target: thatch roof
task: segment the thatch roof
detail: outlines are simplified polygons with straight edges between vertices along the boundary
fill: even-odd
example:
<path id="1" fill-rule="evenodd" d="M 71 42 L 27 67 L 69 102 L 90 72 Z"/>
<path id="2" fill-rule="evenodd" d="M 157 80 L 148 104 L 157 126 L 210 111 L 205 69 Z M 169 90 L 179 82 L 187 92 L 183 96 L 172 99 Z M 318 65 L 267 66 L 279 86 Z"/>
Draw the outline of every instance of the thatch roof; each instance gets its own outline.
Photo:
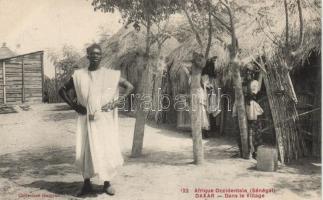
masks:
<path id="1" fill-rule="evenodd" d="M 245 64 L 252 62 L 252 58 L 256 58 L 265 54 L 267 60 L 272 60 L 282 51 L 285 34 L 285 24 L 284 7 L 281 1 L 271 0 L 248 1 L 244 0 L 238 0 L 234 2 L 239 8 L 234 12 L 235 20 L 236 35 L 238 39 L 239 47 L 239 57 L 243 60 Z M 313 51 L 321 51 L 321 32 L 320 9 L 312 2 L 302 1 L 304 28 L 304 33 L 303 44 L 298 50 L 293 61 L 296 66 L 305 61 Z M 211 49 L 209 56 L 217 55 L 218 59 L 216 64 L 217 70 L 226 69 L 226 65 L 229 63 L 228 46 L 231 42 L 231 36 L 228 31 L 224 31 L 225 29 L 215 20 L 213 24 L 215 31 Z M 177 48 L 168 56 L 174 59 L 176 69 L 191 59 L 193 50 L 204 54 L 193 36 L 184 42 L 181 46 Z M 299 18 L 297 10 L 289 13 L 290 44 L 291 48 L 297 46 L 299 34 Z M 223 10 L 217 13 L 217 16 L 225 22 L 229 22 L 227 11 Z M 229 76 L 228 70 L 224 75 Z"/>
<path id="2" fill-rule="evenodd" d="M 0 59 L 2 59 L 12 57 L 16 55 L 16 53 L 15 53 L 8 48 L 4 42 L 2 47 L 0 47 Z"/>
<path id="3" fill-rule="evenodd" d="M 238 22 L 236 25 L 236 34 L 239 41 L 239 47 L 241 50 L 241 54 L 244 58 L 250 55 L 254 57 L 261 56 L 265 53 L 268 60 L 273 59 L 279 54 L 281 54 L 285 40 L 285 13 L 283 3 L 282 1 L 273 0 L 269 1 L 268 0 L 252 1 L 239 0 L 235 2 L 242 8 L 239 12 L 236 12 L 236 17 Z M 303 16 L 304 32 L 303 45 L 297 50 L 297 54 L 294 59 L 294 64 L 298 65 L 306 60 L 306 59 L 312 51 L 320 51 L 321 47 L 321 15 L 320 6 L 316 5 L 314 1 L 301 1 Z M 291 49 L 297 49 L 300 34 L 299 27 L 299 17 L 297 7 L 289 9 L 289 41 Z"/>
<path id="4" fill-rule="evenodd" d="M 146 41 L 145 42 L 146 32 L 143 26 L 139 31 L 134 29 L 132 25 L 128 25 L 127 27 L 123 27 L 115 34 L 109 38 L 105 40 L 103 40 L 100 44 L 102 48 L 103 53 L 103 57 L 101 63 L 102 67 L 113 68 L 119 68 L 122 63 L 127 62 L 133 62 L 133 58 L 134 59 L 139 56 L 143 56 L 145 51 L 146 45 L 145 47 Z M 171 37 L 172 38 L 167 39 L 164 44 L 161 50 L 161 55 L 165 57 L 169 52 L 176 48 L 179 44 L 175 38 Z M 157 45 L 156 43 L 152 45 L 150 54 L 153 56 L 156 55 L 157 49 Z M 89 65 L 87 60 L 86 57 L 82 57 L 81 65 L 85 66 Z"/>
<path id="5" fill-rule="evenodd" d="M 192 55 L 194 51 L 197 52 L 204 54 L 205 49 L 201 49 L 195 38 L 196 37 L 191 37 L 184 42 L 178 47 L 174 50 L 168 55 L 169 59 L 169 64 L 171 64 L 170 71 L 170 77 L 175 80 L 177 75 L 178 71 L 182 69 L 179 69 L 185 66 L 185 67 L 190 68 L 191 66 Z M 209 57 L 217 56 L 217 61 L 216 59 L 215 65 L 216 71 L 221 72 L 226 68 L 229 62 L 229 52 L 222 42 L 215 38 L 213 38 L 212 43 L 209 54 Z M 225 78 L 227 77 L 222 77 Z"/>

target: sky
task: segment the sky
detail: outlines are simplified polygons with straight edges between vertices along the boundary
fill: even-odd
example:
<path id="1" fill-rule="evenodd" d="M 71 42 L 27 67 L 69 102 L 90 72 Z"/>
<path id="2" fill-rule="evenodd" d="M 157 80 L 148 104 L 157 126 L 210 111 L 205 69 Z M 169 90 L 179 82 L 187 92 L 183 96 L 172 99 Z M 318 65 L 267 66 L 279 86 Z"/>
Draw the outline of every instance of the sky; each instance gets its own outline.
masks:
<path id="1" fill-rule="evenodd" d="M 4 0 L 0 0 L 0 44 L 5 43 L 12 50 L 20 54 L 36 51 L 44 50 L 45 54 L 49 51 L 59 51 L 65 44 L 73 46 L 80 53 L 84 54 L 85 45 L 92 42 L 98 41 L 102 26 L 111 35 L 121 28 L 120 17 L 119 13 L 103 13 L 99 11 L 94 12 L 93 8 L 91 5 L 91 0 Z M 45 74 L 52 77 L 53 70 L 49 63 L 45 59 Z"/>

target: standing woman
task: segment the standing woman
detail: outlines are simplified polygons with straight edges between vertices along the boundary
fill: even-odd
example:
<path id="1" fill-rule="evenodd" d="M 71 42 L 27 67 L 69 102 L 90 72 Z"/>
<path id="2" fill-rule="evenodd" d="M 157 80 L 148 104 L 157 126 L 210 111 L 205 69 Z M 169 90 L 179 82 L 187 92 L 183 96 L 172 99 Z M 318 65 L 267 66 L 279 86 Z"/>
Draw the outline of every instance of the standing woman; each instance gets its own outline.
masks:
<path id="1" fill-rule="evenodd" d="M 133 90 L 133 86 L 127 81 L 120 77 L 120 71 L 100 67 L 102 55 L 101 47 L 96 43 L 87 48 L 87 57 L 90 63 L 88 68 L 83 68 L 76 70 L 69 81 L 60 89 L 59 93 L 63 100 L 73 108 L 78 113 L 76 143 L 76 164 L 82 173 L 84 180 L 84 184 L 77 196 L 81 196 L 92 192 L 92 188 L 90 179 L 96 175 L 104 182 L 103 188 L 104 192 L 110 195 L 114 195 L 115 191 L 111 186 L 110 181 L 116 174 L 118 167 L 122 166 L 123 160 L 119 144 L 118 135 L 118 112 L 117 107 L 120 102 Z M 69 89 L 76 91 L 77 102 L 73 101 L 68 94 Z M 124 87 L 126 90 L 123 96 L 118 97 L 119 93 L 119 86 Z"/>
<path id="2" fill-rule="evenodd" d="M 219 82 L 219 78 L 217 76 L 215 69 L 215 62 L 218 56 L 214 56 L 207 60 L 207 61 L 205 66 L 202 71 L 201 78 L 201 83 L 204 90 L 205 91 L 206 101 L 207 118 L 209 122 L 209 129 L 208 131 L 204 131 L 204 136 L 206 137 L 210 137 L 209 133 L 212 132 L 217 131 L 217 124 L 219 124 L 219 117 L 217 117 L 221 111 L 220 105 L 219 102 L 220 98 L 218 95 Z"/>
<path id="3" fill-rule="evenodd" d="M 262 77 L 262 73 L 260 73 L 259 76 L 258 80 L 251 80 L 249 84 L 249 90 L 245 98 L 246 102 L 246 111 L 248 122 L 248 132 L 250 153 L 255 160 L 257 156 L 257 148 L 263 143 L 262 138 L 262 134 L 260 130 L 262 129 L 262 125 L 260 119 L 259 121 L 259 116 L 261 116 L 264 112 L 260 105 L 259 104 L 260 97 L 259 92 L 261 89 Z"/>

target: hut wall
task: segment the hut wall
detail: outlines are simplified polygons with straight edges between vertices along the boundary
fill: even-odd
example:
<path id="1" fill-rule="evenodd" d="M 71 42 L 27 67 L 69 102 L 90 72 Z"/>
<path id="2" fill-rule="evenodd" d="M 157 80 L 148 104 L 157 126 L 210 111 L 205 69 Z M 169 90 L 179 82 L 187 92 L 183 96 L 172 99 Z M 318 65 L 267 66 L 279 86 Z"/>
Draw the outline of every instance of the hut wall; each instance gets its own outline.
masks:
<path id="1" fill-rule="evenodd" d="M 42 102 L 43 88 L 43 51 L 39 52 L 36 52 L 4 59 L 0 61 L 1 70 L 0 75 L 0 104 L 10 104 L 29 103 Z"/>
<path id="2" fill-rule="evenodd" d="M 286 162 L 287 163 L 294 159 L 297 159 L 302 156 L 306 154 L 306 150 L 302 134 L 298 132 L 298 128 L 297 119 L 298 113 L 296 109 L 295 103 L 293 99 L 293 86 L 290 81 L 290 75 L 280 67 L 274 65 L 267 68 L 267 73 L 264 77 L 264 81 L 266 88 L 267 93 L 272 116 L 273 122 L 275 129 L 276 144 L 278 148 L 279 156 L 282 163 Z"/>
<path id="3" fill-rule="evenodd" d="M 305 135 L 305 139 L 307 147 L 313 156 L 320 157 L 321 151 L 321 125 L 320 127 L 321 118 L 320 112 L 321 102 L 321 55 L 313 53 L 308 59 L 308 61 L 301 67 L 295 70 L 292 75 L 292 79 L 295 87 L 295 91 L 297 95 L 298 100 L 297 109 L 300 115 L 299 120 L 299 128 L 301 132 Z"/>

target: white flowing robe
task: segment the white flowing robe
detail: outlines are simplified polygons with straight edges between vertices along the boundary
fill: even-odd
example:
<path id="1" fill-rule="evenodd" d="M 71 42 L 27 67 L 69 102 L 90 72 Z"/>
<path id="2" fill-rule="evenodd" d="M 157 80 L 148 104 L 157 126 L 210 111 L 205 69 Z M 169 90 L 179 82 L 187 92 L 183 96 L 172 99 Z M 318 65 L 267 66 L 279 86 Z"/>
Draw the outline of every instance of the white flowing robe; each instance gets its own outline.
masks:
<path id="1" fill-rule="evenodd" d="M 90 71 L 86 68 L 75 70 L 73 77 L 74 85 L 77 96 L 78 103 L 87 108 L 87 115 L 78 115 L 76 141 L 76 164 L 81 171 L 84 178 L 90 178 L 97 174 L 102 181 L 110 181 L 116 174 L 116 169 L 124 163 L 119 144 L 118 133 L 118 121 L 117 108 L 109 112 L 102 112 L 100 108 L 118 97 L 118 85 L 120 77 L 120 71 L 112 70 L 104 68 L 100 68 L 94 71 Z M 89 114 L 94 114 L 94 120 L 89 120 Z"/>

